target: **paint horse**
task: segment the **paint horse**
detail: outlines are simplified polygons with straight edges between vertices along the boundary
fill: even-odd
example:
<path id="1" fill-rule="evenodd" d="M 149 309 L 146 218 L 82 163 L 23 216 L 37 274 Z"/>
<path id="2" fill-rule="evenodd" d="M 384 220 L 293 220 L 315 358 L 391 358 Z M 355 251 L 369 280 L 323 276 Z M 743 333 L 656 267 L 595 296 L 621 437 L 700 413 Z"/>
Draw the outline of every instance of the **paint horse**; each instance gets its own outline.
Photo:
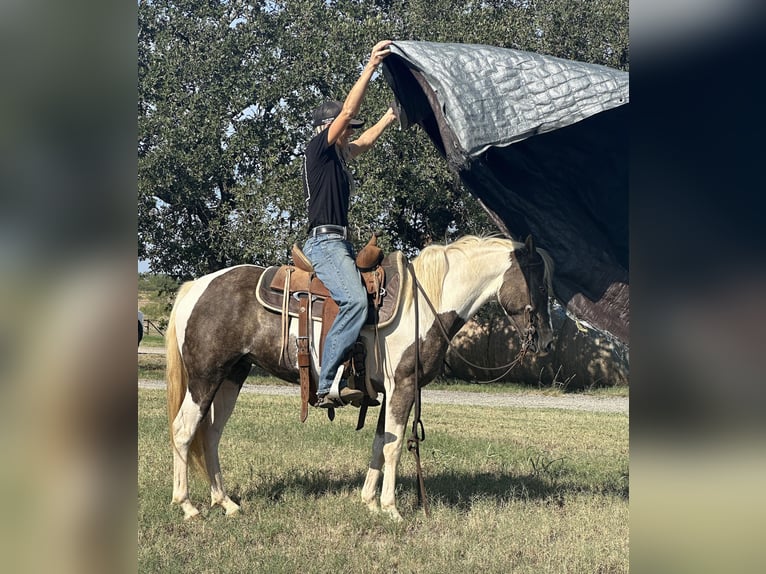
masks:
<path id="1" fill-rule="evenodd" d="M 402 297 L 393 321 L 378 331 L 367 325 L 361 334 L 366 346 L 366 374 L 373 389 L 383 395 L 368 472 L 360 495 L 371 510 L 387 512 L 393 519 L 402 520 L 395 501 L 395 479 L 406 426 L 418 391 L 414 381 L 421 387 L 438 376 L 452 336 L 488 301 L 497 299 L 531 353 L 549 350 L 553 337 L 549 305 L 552 265 L 546 252 L 535 248 L 530 237 L 524 244 L 503 238 L 466 236 L 446 246 L 430 245 L 407 265 L 401 281 Z M 241 509 L 225 492 L 217 446 L 241 388 L 253 363 L 285 380 L 298 383 L 296 320 L 290 319 L 287 354 L 280 349 L 281 316 L 259 304 L 254 292 L 264 268 L 252 265 L 229 267 L 180 286 L 166 332 L 167 356 L 167 394 L 174 461 L 173 502 L 180 505 L 187 520 L 200 514 L 189 498 L 187 461 L 191 459 L 208 477 L 211 487 L 211 506 L 220 505 L 228 516 Z M 377 494 L 380 476 L 384 475 L 379 501 Z M 416 355 L 421 369 L 416 374 Z M 416 323 L 419 335 L 415 342 Z"/>

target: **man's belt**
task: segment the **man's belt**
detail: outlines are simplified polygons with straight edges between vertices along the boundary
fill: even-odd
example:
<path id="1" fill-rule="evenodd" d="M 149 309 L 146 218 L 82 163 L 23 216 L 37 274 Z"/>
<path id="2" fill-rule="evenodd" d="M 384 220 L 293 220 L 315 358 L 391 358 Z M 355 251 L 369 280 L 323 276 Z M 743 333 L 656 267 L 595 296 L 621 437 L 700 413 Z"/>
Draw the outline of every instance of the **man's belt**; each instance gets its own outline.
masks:
<path id="1" fill-rule="evenodd" d="M 314 237 L 320 234 L 337 234 L 342 235 L 345 240 L 347 237 L 347 228 L 343 226 L 333 225 L 323 225 L 312 228 L 310 236 Z"/>

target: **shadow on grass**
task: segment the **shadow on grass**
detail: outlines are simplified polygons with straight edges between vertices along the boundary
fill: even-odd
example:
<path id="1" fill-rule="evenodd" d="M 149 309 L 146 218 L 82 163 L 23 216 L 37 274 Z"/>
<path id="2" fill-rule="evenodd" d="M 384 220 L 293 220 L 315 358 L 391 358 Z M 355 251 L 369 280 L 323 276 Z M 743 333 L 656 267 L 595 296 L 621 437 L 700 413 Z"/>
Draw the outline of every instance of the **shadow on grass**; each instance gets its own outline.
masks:
<path id="1" fill-rule="evenodd" d="M 338 478 L 330 471 L 314 471 L 307 475 L 298 474 L 285 477 L 278 477 L 255 484 L 251 484 L 244 487 L 235 487 L 230 497 L 237 502 L 239 497 L 246 501 L 257 499 L 265 499 L 274 502 L 279 502 L 293 494 L 303 497 L 317 498 L 327 495 L 335 495 L 354 490 L 361 487 L 365 478 L 364 474 L 358 473 Z"/>
<path id="2" fill-rule="evenodd" d="M 475 500 L 495 499 L 498 503 L 516 501 L 543 501 L 563 507 L 567 498 L 576 495 L 605 496 L 615 496 L 628 500 L 629 496 L 627 479 L 620 484 L 611 481 L 595 485 L 584 485 L 574 480 L 567 480 L 566 476 L 553 478 L 532 474 L 488 473 L 464 474 L 441 472 L 425 476 L 425 485 L 428 496 L 440 501 L 444 504 L 463 510 L 470 509 Z M 416 477 L 401 480 L 403 486 L 409 484 L 411 488 L 417 489 Z"/>
<path id="3" fill-rule="evenodd" d="M 584 485 L 573 479 L 567 480 L 566 476 L 548 477 L 533 473 L 522 474 L 500 473 L 456 473 L 443 471 L 435 473 L 424 473 L 425 488 L 429 499 L 460 510 L 468 510 L 479 500 L 493 499 L 500 503 L 519 501 L 541 501 L 563 507 L 568 497 L 576 495 L 605 496 L 615 496 L 629 500 L 628 479 L 608 482 L 595 485 Z M 293 475 L 244 487 L 235 487 L 232 498 L 238 500 L 266 499 L 276 503 L 291 495 L 314 498 L 358 491 L 364 483 L 365 473 L 350 474 L 339 478 L 332 475 L 331 471 L 315 471 L 308 475 Z M 417 476 L 397 475 L 397 495 L 410 491 L 417 494 Z"/>

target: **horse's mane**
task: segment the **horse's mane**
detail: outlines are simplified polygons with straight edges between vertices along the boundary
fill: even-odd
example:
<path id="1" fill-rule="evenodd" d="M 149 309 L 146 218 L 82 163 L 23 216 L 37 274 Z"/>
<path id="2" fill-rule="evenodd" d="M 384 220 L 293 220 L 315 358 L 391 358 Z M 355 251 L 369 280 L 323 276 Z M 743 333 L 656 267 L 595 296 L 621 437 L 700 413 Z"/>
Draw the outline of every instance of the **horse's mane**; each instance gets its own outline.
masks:
<path id="1" fill-rule="evenodd" d="M 501 236 L 496 235 L 484 236 L 475 236 L 469 235 L 461 238 L 446 247 L 459 247 L 463 244 L 475 244 L 479 242 L 487 246 L 496 246 L 504 250 L 511 251 L 525 247 L 524 243 Z M 554 269 L 554 263 L 552 258 L 546 250 L 535 246 L 535 250 L 541 257 L 544 264 L 544 277 L 549 293 L 553 294 L 552 280 Z"/>
<path id="2" fill-rule="evenodd" d="M 511 251 L 524 247 L 522 243 L 500 236 L 493 235 L 487 236 L 465 235 L 449 244 L 432 244 L 424 248 L 419 255 L 411 261 L 415 274 L 429 298 L 436 307 L 440 304 L 444 277 L 449 269 L 449 262 L 448 255 L 455 250 L 467 254 L 470 249 L 480 246 L 490 248 L 494 246 L 506 251 Z M 404 304 L 408 306 L 412 303 L 412 289 L 405 289 L 404 296 Z M 468 256 L 469 266 L 473 258 Z"/>

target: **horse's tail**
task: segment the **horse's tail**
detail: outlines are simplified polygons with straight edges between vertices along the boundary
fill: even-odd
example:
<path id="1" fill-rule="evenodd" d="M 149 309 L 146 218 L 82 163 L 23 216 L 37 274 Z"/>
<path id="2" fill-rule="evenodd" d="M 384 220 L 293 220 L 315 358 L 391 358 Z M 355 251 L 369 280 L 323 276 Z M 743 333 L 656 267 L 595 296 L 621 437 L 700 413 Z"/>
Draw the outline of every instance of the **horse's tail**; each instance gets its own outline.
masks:
<path id="1" fill-rule="evenodd" d="M 171 445 L 175 448 L 173 437 L 173 423 L 180 409 L 186 394 L 188 386 L 188 375 L 178 344 L 176 333 L 176 313 L 182 299 L 190 289 L 193 283 L 188 281 L 179 288 L 171 313 L 165 336 L 166 352 L 166 377 L 167 400 Z M 196 432 L 189 449 L 189 455 L 197 468 L 201 470 L 206 474 L 204 460 L 204 442 L 202 434 L 206 425 L 201 424 Z"/>

